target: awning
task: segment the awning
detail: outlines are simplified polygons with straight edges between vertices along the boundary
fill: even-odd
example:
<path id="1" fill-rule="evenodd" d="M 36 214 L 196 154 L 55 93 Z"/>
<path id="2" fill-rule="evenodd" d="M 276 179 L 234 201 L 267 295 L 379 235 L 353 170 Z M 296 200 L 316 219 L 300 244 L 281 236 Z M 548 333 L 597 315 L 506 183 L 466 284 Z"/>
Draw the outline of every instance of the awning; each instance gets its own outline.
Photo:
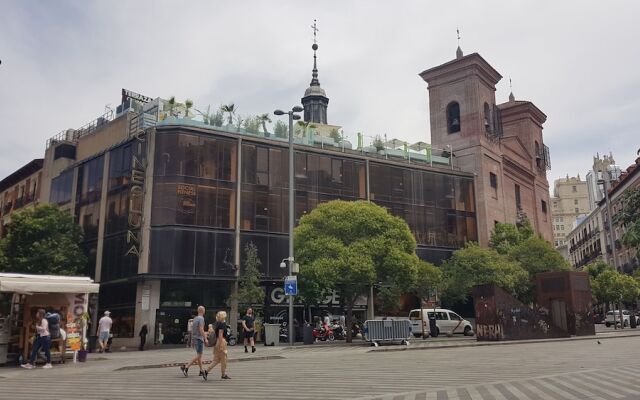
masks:
<path id="1" fill-rule="evenodd" d="M 99 293 L 99 284 L 93 283 L 93 280 L 87 277 L 56 276 L 50 275 L 4 274 L 0 273 L 0 292 L 11 292 L 27 294 L 40 293 Z"/>

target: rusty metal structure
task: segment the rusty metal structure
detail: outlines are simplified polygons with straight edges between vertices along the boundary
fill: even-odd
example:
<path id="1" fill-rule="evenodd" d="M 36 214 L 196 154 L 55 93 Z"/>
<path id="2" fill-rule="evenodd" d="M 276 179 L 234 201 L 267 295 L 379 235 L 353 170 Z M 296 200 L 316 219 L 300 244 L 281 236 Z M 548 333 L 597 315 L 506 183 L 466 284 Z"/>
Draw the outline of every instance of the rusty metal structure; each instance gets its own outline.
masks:
<path id="1" fill-rule="evenodd" d="M 510 294 L 492 284 L 481 285 L 474 287 L 473 292 L 476 321 L 476 336 L 478 341 L 489 341 L 558 338 L 568 337 L 574 335 L 595 335 L 595 328 L 590 317 L 591 305 L 591 292 L 587 273 L 574 271 L 544 273 L 536 275 L 536 285 L 537 303 L 535 307 L 524 304 Z"/>

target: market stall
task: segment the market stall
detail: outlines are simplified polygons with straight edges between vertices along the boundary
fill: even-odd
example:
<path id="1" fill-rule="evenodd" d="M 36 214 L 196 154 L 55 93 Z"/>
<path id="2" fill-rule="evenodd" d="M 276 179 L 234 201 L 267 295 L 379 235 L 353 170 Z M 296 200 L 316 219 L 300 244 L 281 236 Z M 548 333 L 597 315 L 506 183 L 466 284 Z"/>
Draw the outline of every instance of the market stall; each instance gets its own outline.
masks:
<path id="1" fill-rule="evenodd" d="M 0 365 L 5 364 L 8 353 L 9 359 L 27 359 L 32 346 L 34 333 L 34 317 L 37 310 L 42 309 L 51 314 L 58 314 L 60 320 L 59 325 L 59 334 L 52 335 L 52 344 L 51 348 L 52 358 L 59 362 L 64 362 L 67 349 L 76 352 L 84 348 L 86 340 L 89 300 L 89 296 L 99 292 L 99 285 L 95 283 L 89 277 L 80 277 L 0 273 Z"/>

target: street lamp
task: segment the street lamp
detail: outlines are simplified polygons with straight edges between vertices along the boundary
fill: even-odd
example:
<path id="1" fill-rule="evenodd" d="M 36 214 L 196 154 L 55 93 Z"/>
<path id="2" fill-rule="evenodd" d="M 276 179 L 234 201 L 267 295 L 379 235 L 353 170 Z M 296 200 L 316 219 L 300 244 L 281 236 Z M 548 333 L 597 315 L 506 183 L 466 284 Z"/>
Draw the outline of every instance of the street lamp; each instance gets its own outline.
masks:
<path id="1" fill-rule="evenodd" d="M 287 262 L 288 260 L 289 276 L 293 275 L 294 249 L 293 233 L 294 225 L 294 206 L 295 202 L 294 179 L 294 158 L 293 135 L 293 120 L 300 120 L 300 116 L 296 114 L 305 110 L 299 106 L 294 106 L 291 111 L 285 112 L 279 109 L 275 110 L 273 114 L 280 116 L 287 114 L 289 118 L 289 191 L 289 248 Z M 289 330 L 289 344 L 293 346 L 295 339 L 294 335 L 293 312 L 293 297 L 292 294 L 289 298 L 288 322 Z M 284 267 L 284 259 L 279 266 Z"/>

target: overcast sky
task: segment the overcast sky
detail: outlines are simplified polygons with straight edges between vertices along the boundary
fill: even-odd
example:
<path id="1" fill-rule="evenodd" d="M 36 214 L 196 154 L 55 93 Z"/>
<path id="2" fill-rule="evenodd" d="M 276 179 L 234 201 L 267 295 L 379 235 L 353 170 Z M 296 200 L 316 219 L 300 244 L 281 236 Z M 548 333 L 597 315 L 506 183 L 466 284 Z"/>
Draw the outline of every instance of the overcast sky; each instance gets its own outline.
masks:
<path id="1" fill-rule="evenodd" d="M 639 2 L 478 1 L 456 2 L 398 1 L 155 1 L 0 1 L 0 179 L 32 159 L 42 157 L 46 140 L 65 128 L 77 128 L 101 114 L 107 104 L 118 105 L 122 87 L 153 97 L 193 98 L 197 109 L 235 101 L 241 114 L 258 114 L 298 104 L 312 76 L 312 19 L 318 19 L 319 79 L 329 98 L 328 123 L 344 126 L 345 133 L 383 134 L 408 141 L 430 141 L 427 87 L 417 73 L 455 58 L 456 27 L 460 27 L 464 54 L 478 52 L 504 76 L 495 94 L 498 103 L 508 100 L 510 75 L 516 99 L 532 101 L 549 116 L 544 129 L 545 143 L 550 147 L 552 166 L 549 181 L 568 174 L 584 177 L 596 152 L 611 152 L 624 169 L 635 159 L 640 143 L 640 45 Z"/>

